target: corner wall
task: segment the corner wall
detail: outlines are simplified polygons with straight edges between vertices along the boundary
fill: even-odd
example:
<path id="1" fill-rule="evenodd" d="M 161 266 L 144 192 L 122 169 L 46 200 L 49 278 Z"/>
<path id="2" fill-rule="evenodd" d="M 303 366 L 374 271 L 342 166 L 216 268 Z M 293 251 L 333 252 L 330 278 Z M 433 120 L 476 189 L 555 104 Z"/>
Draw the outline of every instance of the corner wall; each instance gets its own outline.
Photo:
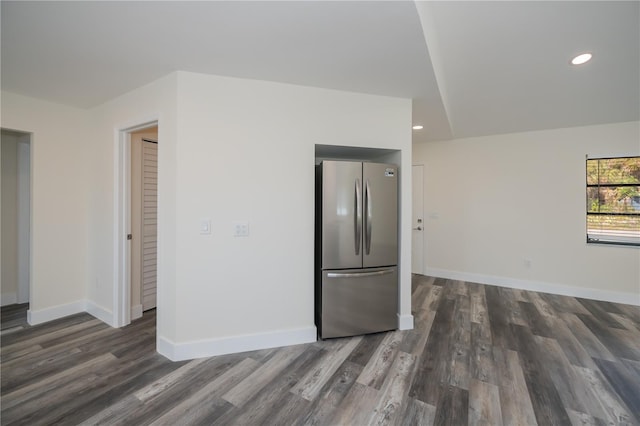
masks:
<path id="1" fill-rule="evenodd" d="M 176 334 L 160 342 L 160 350 L 174 360 L 312 341 L 316 338 L 314 322 L 314 175 L 315 143 L 402 150 L 402 170 L 410 170 L 411 100 L 366 95 L 266 82 L 180 72 L 178 82 L 178 140 L 176 152 L 176 310 Z M 410 316 L 410 234 L 408 230 L 402 241 L 401 313 Z M 402 220 L 410 221 L 410 184 L 410 180 L 402 182 Z M 249 237 L 233 237 L 233 221 L 249 221 Z M 200 235 L 198 226 L 203 219 L 211 219 L 211 235 Z"/>
<path id="2" fill-rule="evenodd" d="M 175 170 L 177 74 L 173 73 L 89 110 L 93 137 L 91 143 L 92 148 L 88 160 L 92 166 L 89 181 L 92 188 L 89 199 L 89 266 L 87 284 L 87 296 L 90 313 L 114 326 L 120 323 L 116 307 L 117 288 L 122 278 L 117 275 L 119 264 L 118 239 L 129 233 L 124 223 L 120 223 L 119 217 L 123 208 L 117 190 L 119 183 L 121 149 L 119 136 L 121 131 L 150 122 L 158 121 L 158 138 L 161 143 L 158 153 L 159 182 L 158 205 L 158 302 L 157 333 L 173 335 L 175 327 L 175 179 Z"/>
<path id="3" fill-rule="evenodd" d="M 158 232 L 158 298 L 157 323 L 158 351 L 175 360 L 315 341 L 314 308 L 314 175 L 315 143 L 398 150 L 401 161 L 401 203 L 400 327 L 412 327 L 410 259 L 411 179 L 402 179 L 402 172 L 411 170 L 411 100 L 401 99 L 250 80 L 177 72 L 89 110 L 79 110 L 11 94 L 2 94 L 2 126 L 33 133 L 32 146 L 33 165 L 32 306 L 38 322 L 85 310 L 110 324 L 117 324 L 116 297 L 120 206 L 117 191 L 119 175 L 120 130 L 158 120 L 159 155 Z M 237 220 L 250 222 L 250 237 L 232 237 L 232 223 Z M 199 233 L 201 219 L 211 219 L 211 235 Z"/>
<path id="4" fill-rule="evenodd" d="M 2 117 L 1 127 L 32 134 L 31 143 L 31 267 L 30 271 L 31 287 L 29 322 L 35 324 L 83 310 L 87 272 L 88 224 L 87 215 L 89 190 L 86 135 L 91 134 L 87 125 L 89 116 L 86 111 L 10 93 L 3 92 L 1 101 Z"/>
<path id="5" fill-rule="evenodd" d="M 425 256 L 426 274 L 450 278 L 640 305 L 640 248 L 586 244 L 585 155 L 592 157 L 640 156 L 640 131 L 638 122 L 623 123 L 491 136 L 430 143 L 413 144 L 413 164 L 424 164 Z"/>

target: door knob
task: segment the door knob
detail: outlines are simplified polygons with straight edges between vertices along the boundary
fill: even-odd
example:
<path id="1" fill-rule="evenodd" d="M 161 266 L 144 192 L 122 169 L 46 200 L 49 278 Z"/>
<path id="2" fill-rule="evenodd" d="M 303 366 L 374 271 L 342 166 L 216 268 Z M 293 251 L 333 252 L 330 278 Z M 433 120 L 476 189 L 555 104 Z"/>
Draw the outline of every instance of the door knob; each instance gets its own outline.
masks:
<path id="1" fill-rule="evenodd" d="M 423 228 L 419 226 L 415 228 L 412 229 L 415 230 L 421 231 L 422 229 Z"/>

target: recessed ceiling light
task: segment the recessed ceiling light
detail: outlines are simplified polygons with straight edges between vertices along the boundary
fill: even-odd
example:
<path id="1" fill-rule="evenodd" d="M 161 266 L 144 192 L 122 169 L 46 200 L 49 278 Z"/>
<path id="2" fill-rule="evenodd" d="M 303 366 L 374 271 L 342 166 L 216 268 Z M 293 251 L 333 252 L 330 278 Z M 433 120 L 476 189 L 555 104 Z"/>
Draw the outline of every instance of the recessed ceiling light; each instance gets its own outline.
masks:
<path id="1" fill-rule="evenodd" d="M 419 130 L 423 129 L 423 126 L 421 125 L 415 125 L 411 128 L 414 130 Z"/>
<path id="2" fill-rule="evenodd" d="M 592 58 L 592 54 L 590 53 L 584 53 L 575 57 L 571 60 L 571 64 L 575 65 L 579 65 L 583 64 L 587 62 Z"/>

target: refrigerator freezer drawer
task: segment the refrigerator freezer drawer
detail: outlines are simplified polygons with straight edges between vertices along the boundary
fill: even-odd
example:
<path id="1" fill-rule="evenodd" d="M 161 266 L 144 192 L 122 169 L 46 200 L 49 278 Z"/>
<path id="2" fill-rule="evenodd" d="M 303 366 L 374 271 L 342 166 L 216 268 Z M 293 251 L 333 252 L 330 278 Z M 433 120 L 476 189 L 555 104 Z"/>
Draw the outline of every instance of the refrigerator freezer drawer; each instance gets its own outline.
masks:
<path id="1" fill-rule="evenodd" d="M 397 329 L 398 281 L 397 267 L 350 270 L 322 271 L 322 298 L 320 338 L 342 337 Z"/>

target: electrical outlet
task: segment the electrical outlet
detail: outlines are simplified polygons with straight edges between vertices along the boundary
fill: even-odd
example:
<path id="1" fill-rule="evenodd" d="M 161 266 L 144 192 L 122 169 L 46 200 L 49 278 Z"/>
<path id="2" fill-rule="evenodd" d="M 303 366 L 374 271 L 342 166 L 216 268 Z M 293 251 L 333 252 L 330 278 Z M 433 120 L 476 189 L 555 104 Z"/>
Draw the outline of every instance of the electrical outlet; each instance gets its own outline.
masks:
<path id="1" fill-rule="evenodd" d="M 234 222 L 233 223 L 233 235 L 237 237 L 249 236 L 249 222 L 245 221 L 236 221 Z"/>

